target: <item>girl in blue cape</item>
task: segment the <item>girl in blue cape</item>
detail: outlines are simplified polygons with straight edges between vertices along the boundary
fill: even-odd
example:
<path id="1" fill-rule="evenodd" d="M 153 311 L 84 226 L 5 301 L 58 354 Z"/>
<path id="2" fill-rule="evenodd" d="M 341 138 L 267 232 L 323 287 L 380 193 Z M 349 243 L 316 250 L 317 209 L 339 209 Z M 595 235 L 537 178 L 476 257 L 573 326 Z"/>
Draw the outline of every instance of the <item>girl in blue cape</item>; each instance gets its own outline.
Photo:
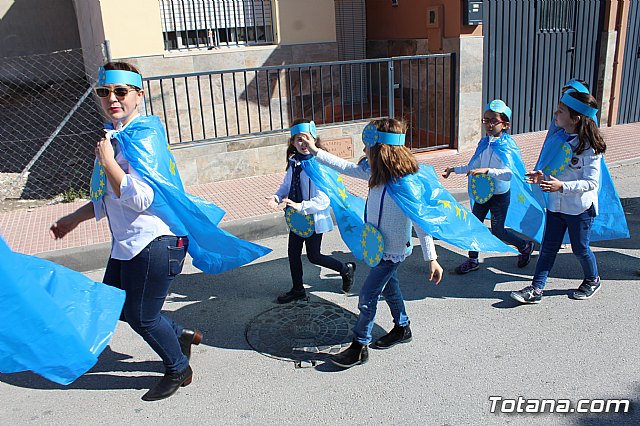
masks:
<path id="1" fill-rule="evenodd" d="M 356 324 L 353 330 L 354 340 L 348 349 L 329 358 L 334 364 L 346 368 L 365 363 L 368 359 L 368 346 L 372 339 L 371 331 L 374 323 L 379 299 L 382 294 L 389 306 L 394 320 L 394 327 L 389 333 L 377 340 L 374 345 L 384 350 L 397 344 L 411 341 L 412 336 L 398 277 L 398 266 L 412 251 L 411 230 L 412 222 L 394 200 L 387 190 L 387 184 L 419 171 L 417 161 L 404 145 L 406 127 L 401 121 L 390 119 L 373 120 L 363 131 L 364 152 L 367 160 L 356 164 L 347 161 L 318 148 L 313 140 L 309 141 L 309 151 L 316 156 L 318 161 L 346 175 L 369 181 L 369 191 L 365 213 L 365 229 L 363 233 L 374 232 L 378 235 L 383 249 L 378 263 L 371 270 L 360 291 L 358 306 L 360 313 Z M 420 240 L 424 258 L 429 264 L 429 279 L 439 283 L 442 277 L 442 268 L 438 263 L 433 238 L 425 233 L 420 227 L 416 226 L 416 232 Z"/>
<path id="2" fill-rule="evenodd" d="M 544 235 L 532 284 L 519 291 L 511 292 L 511 297 L 521 303 L 536 304 L 541 302 L 546 281 L 562 243 L 567 229 L 573 252 L 583 269 L 584 279 L 578 289 L 573 292 L 573 297 L 580 300 L 592 297 L 601 288 L 595 256 L 589 246 L 594 220 L 599 213 L 599 188 L 604 170 L 602 166 L 602 155 L 606 149 L 606 145 L 597 127 L 597 102 L 591 94 L 569 89 L 562 96 L 554 115 L 558 131 L 544 143 L 536 169 L 526 175 L 530 183 L 537 184 L 547 196 L 547 211 Z"/>
<path id="3" fill-rule="evenodd" d="M 522 185 L 525 169 L 518 146 L 508 133 L 512 111 L 502 100 L 496 99 L 486 106 L 482 121 L 487 135 L 481 139 L 475 153 L 467 165 L 446 168 L 442 175 L 446 179 L 452 173 L 469 175 L 469 194 L 472 205 L 472 212 L 480 221 L 484 221 L 488 213 L 491 212 L 491 232 L 501 240 L 516 247 L 519 252 L 517 266 L 522 268 L 529 264 L 533 248 L 533 242 L 525 240 L 505 228 L 509 212 L 510 203 L 513 207 L 519 207 L 518 202 L 523 200 L 530 191 Z M 478 252 L 469 250 L 467 260 L 454 269 L 459 274 L 465 274 L 479 269 Z M 537 230 L 541 228 L 542 210 L 538 209 Z M 511 203 L 513 196 L 522 198 Z M 527 220 L 533 221 L 533 217 Z"/>
<path id="4" fill-rule="evenodd" d="M 293 286 L 291 290 L 277 297 L 278 303 L 285 303 L 306 298 L 306 293 L 303 283 L 303 273 L 301 256 L 303 245 L 306 246 L 307 256 L 310 262 L 338 272 L 342 278 L 342 291 L 348 294 L 353 284 L 356 264 L 352 262 L 343 263 L 333 257 L 321 254 L 321 245 L 323 233 L 331 231 L 334 227 L 330 212 L 330 198 L 316 186 L 303 169 L 302 161 L 309 160 L 312 156 L 308 148 L 311 142 L 320 145 L 314 122 L 306 119 L 297 119 L 291 129 L 286 153 L 287 165 L 284 181 L 274 195 L 268 198 L 267 206 L 277 211 L 282 202 L 286 205 L 285 216 L 290 229 L 288 241 L 288 256 Z"/>
<path id="5" fill-rule="evenodd" d="M 173 280 L 182 270 L 187 250 L 191 255 L 195 266 L 207 273 L 222 272 L 249 262 L 267 253 L 268 249 L 240 240 L 217 227 L 224 213 L 217 206 L 185 193 L 164 129 L 158 117 L 138 115 L 137 109 L 144 97 L 142 78 L 138 70 L 129 63 L 107 63 L 101 70 L 95 91 L 104 112 L 111 122 L 106 129 L 106 137 L 98 141 L 95 150 L 96 158 L 91 183 L 91 201 L 71 214 L 61 218 L 50 227 L 52 238 L 62 238 L 84 221 L 94 218 L 98 220 L 107 217 L 112 237 L 112 248 L 103 283 L 125 290 L 126 298 L 121 318 L 139 334 L 163 360 L 165 373 L 161 380 L 141 398 L 147 402 L 169 397 L 181 387 L 190 384 L 193 374 L 189 362 L 191 346 L 200 344 L 202 332 L 184 328 L 160 312 Z"/>

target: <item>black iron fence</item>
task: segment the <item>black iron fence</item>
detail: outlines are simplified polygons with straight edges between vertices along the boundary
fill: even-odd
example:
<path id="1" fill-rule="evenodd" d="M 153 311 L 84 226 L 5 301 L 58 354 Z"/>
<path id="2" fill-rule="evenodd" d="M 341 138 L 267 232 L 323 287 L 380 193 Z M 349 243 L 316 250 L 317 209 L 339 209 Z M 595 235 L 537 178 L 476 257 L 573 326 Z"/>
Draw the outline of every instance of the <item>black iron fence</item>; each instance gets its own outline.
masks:
<path id="1" fill-rule="evenodd" d="M 303 117 L 313 119 L 319 126 L 346 123 L 385 117 L 403 118 L 409 125 L 408 144 L 413 151 L 420 151 L 455 146 L 455 122 L 456 66 L 454 53 L 430 55 L 291 65 L 160 76 L 145 79 L 145 113 L 159 116 L 164 121 L 171 144 L 204 141 L 222 141 L 227 138 L 276 132 L 289 127 L 293 120 Z"/>
<path id="2" fill-rule="evenodd" d="M 164 41 L 166 50 L 211 49 L 223 45 L 247 45 L 270 44 L 274 43 L 274 31 L 272 7 L 272 0 L 160 0 L 160 7 Z"/>

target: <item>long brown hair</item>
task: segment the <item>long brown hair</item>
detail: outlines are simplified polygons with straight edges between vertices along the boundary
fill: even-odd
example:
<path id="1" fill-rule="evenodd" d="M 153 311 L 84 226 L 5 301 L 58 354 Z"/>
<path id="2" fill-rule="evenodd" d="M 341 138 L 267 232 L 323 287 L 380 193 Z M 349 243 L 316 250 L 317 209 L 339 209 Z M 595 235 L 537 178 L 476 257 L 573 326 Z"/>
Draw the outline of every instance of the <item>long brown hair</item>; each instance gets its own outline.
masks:
<path id="1" fill-rule="evenodd" d="M 295 134 L 289 138 L 286 153 L 286 158 L 287 164 L 285 170 L 289 169 L 289 160 L 297 151 L 296 147 L 294 146 Z M 305 123 L 310 123 L 312 120 L 301 118 L 303 119 L 297 119 L 291 124 L 291 128 L 292 127 L 298 124 Z M 325 148 L 321 141 L 319 136 L 315 138 L 316 146 L 322 149 L 326 149 Z"/>
<path id="2" fill-rule="evenodd" d="M 369 149 L 370 166 L 371 174 L 369 181 L 369 188 L 384 184 L 390 180 L 395 180 L 409 174 L 417 173 L 418 169 L 418 164 L 415 158 L 405 146 L 395 146 L 383 144 L 377 144 Z M 389 133 L 406 133 L 406 124 L 400 120 L 384 118 L 379 120 L 374 120 L 371 122 L 379 131 Z"/>
<path id="3" fill-rule="evenodd" d="M 576 149 L 576 154 L 580 154 L 591 146 L 596 154 L 600 154 L 606 152 L 606 144 L 594 120 L 578 112 L 567 106 L 571 118 L 580 117 L 575 127 L 578 137 L 579 143 Z M 597 109 L 598 105 L 596 100 L 591 94 L 576 92 L 569 92 L 568 95 L 585 104 Z"/>

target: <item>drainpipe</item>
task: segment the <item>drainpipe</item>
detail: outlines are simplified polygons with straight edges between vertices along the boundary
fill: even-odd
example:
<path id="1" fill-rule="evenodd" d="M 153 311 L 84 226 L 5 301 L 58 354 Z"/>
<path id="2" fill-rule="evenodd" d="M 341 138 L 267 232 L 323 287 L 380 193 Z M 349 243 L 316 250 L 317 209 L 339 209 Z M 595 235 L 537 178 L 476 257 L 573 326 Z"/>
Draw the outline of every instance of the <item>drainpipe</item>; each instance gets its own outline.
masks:
<path id="1" fill-rule="evenodd" d="M 613 65 L 613 71 L 609 103 L 608 124 L 610 126 L 614 125 L 617 121 L 620 93 L 622 66 L 624 59 L 624 52 L 625 48 L 628 22 L 629 8 L 629 1 L 619 0 L 618 4 L 615 29 L 617 34 L 616 44 Z"/>

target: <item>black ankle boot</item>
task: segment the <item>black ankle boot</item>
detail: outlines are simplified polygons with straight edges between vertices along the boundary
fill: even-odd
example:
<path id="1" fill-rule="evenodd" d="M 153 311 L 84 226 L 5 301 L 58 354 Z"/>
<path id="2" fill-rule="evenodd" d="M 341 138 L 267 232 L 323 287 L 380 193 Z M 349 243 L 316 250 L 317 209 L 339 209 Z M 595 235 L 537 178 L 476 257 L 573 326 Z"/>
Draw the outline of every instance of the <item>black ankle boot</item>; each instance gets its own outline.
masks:
<path id="1" fill-rule="evenodd" d="M 356 264 L 352 262 L 347 262 L 346 265 L 348 269 L 347 272 L 341 274 L 343 282 L 342 289 L 344 293 L 349 293 L 353 285 L 355 276 Z"/>
<path id="2" fill-rule="evenodd" d="M 409 325 L 402 327 L 394 324 L 394 328 L 387 334 L 379 339 L 375 343 L 376 347 L 380 349 L 386 349 L 396 345 L 400 343 L 409 343 L 412 339 L 412 334 Z"/>
<path id="3" fill-rule="evenodd" d="M 334 355 L 329 358 L 332 363 L 340 367 L 347 368 L 353 367 L 353 366 L 366 363 L 368 360 L 368 347 L 357 342 L 353 341 L 351 345 L 344 351 L 338 354 Z"/>
<path id="4" fill-rule="evenodd" d="M 142 400 L 147 401 L 155 401 L 167 398 L 174 394 L 179 388 L 189 385 L 191 383 L 193 374 L 191 367 L 189 365 L 184 371 L 176 373 L 166 373 L 159 382 L 144 395 L 142 396 Z"/>
<path id="5" fill-rule="evenodd" d="M 183 329 L 182 333 L 178 339 L 179 341 L 182 353 L 189 359 L 191 355 L 191 345 L 199 345 L 202 340 L 203 336 L 202 332 L 196 329 L 195 330 L 187 329 Z"/>
<path id="6" fill-rule="evenodd" d="M 293 289 L 288 292 L 280 295 L 277 298 L 277 302 L 280 304 L 284 304 L 297 300 L 301 300 L 306 298 L 306 292 L 304 289 L 300 291 L 294 290 Z"/>

